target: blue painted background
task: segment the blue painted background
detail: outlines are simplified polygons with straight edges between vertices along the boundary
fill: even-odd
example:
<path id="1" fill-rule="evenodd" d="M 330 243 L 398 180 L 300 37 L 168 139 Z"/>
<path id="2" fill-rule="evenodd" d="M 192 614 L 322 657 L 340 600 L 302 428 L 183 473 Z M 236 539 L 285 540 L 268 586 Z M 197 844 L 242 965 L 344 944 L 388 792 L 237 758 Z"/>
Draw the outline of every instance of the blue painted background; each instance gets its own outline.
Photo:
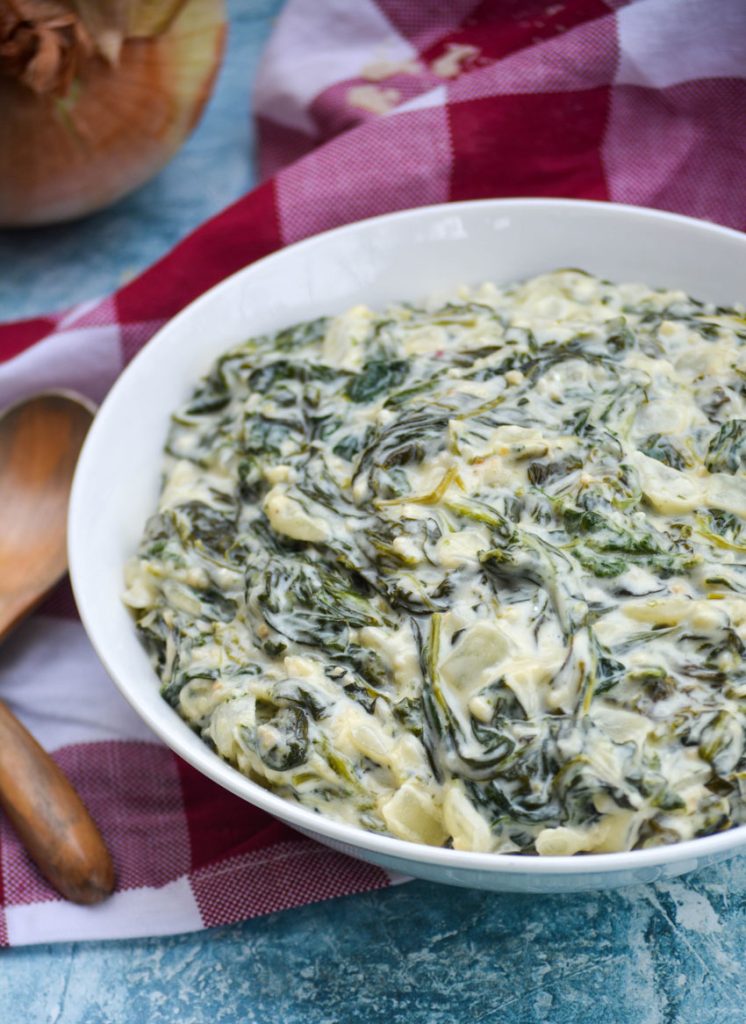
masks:
<path id="1" fill-rule="evenodd" d="M 706 870 L 688 880 L 609 893 L 544 898 L 481 893 L 414 882 L 391 890 L 334 901 L 266 917 L 238 926 L 167 939 L 41 947 L 4 951 L 0 957 L 0 1020 L 51 1024 L 190 1024 L 204 1021 L 255 1024 L 466 1024 L 744 1024 L 745 860 L 721 868 Z"/>
<path id="2" fill-rule="evenodd" d="M 190 1024 L 203 1021 L 254 1024 L 329 1024 L 403 1022 L 410 1024 L 745 1024 L 746 861 L 741 859 L 673 883 L 610 893 L 545 898 L 481 893 L 417 883 L 265 917 L 239 926 L 166 939 L 37 947 L 0 951 L 0 1023 L 5 1024 Z M 104 293 L 154 260 L 190 229 L 241 193 L 252 181 L 249 95 L 257 60 L 282 0 L 234 0 L 227 60 L 205 118 L 183 151 L 157 179 L 112 210 L 74 225 L 41 231 L 0 234 L 0 318 L 28 315 Z"/>

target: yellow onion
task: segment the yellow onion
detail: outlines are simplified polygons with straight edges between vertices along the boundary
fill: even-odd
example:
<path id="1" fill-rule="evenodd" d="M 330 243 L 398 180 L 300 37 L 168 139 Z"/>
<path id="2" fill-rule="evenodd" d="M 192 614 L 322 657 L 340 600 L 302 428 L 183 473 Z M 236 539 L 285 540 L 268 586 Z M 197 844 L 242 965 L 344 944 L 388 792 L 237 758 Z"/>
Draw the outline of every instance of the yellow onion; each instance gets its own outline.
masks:
<path id="1" fill-rule="evenodd" d="M 104 207 L 144 183 L 168 162 L 194 127 L 208 97 L 222 56 L 225 32 L 224 0 L 0 0 L 0 226 L 47 224 L 73 218 Z"/>

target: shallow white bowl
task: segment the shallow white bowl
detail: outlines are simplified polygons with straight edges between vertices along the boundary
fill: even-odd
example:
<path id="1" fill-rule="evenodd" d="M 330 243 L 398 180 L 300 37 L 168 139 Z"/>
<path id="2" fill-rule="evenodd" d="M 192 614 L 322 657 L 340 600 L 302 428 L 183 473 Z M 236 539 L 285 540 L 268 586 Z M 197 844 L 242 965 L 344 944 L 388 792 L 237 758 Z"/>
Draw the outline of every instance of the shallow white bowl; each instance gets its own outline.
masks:
<path id="1" fill-rule="evenodd" d="M 746 235 L 699 221 L 650 210 L 603 203 L 539 200 L 491 200 L 429 207 L 387 215 L 327 232 L 278 252 L 242 270 L 206 293 L 166 325 L 123 373 L 98 413 L 82 452 L 73 487 L 69 521 L 69 551 L 72 582 L 85 629 L 106 668 L 130 704 L 172 749 L 219 784 L 322 842 L 395 871 L 444 882 L 497 890 L 554 892 L 613 887 L 674 876 L 730 856 L 746 844 L 746 826 L 677 845 L 627 853 L 547 858 L 469 853 L 418 845 L 361 831 L 293 805 L 259 787 L 216 756 L 159 696 L 158 682 L 121 601 L 123 563 L 135 550 L 146 518 L 156 508 L 163 447 L 171 411 L 187 398 L 196 380 L 224 350 L 250 336 L 363 303 L 378 308 L 398 299 L 417 300 L 462 283 L 505 282 L 562 267 L 579 267 L 616 281 L 639 280 L 653 286 L 679 287 L 699 298 L 725 304 L 745 300 Z"/>

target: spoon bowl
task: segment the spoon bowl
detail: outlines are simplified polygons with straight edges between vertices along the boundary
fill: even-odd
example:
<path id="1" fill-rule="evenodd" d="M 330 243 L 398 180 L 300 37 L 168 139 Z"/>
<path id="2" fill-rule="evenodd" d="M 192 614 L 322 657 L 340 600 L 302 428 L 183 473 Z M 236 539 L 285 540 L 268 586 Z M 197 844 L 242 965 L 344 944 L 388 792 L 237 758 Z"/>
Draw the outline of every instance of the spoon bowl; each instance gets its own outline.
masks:
<path id="1" fill-rule="evenodd" d="M 67 509 L 73 473 L 82 444 L 93 418 L 94 407 L 85 400 L 65 392 L 41 394 L 11 407 L 0 418 L 0 564 L 0 640 L 41 600 L 66 571 L 66 531 Z"/>

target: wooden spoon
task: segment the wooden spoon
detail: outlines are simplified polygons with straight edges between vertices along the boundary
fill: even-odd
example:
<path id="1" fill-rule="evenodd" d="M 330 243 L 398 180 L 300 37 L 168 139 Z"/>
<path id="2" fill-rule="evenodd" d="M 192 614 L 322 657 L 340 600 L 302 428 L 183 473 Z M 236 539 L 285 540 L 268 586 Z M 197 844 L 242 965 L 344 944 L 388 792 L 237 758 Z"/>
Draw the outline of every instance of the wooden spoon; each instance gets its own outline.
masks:
<path id="1" fill-rule="evenodd" d="M 66 571 L 66 529 L 67 507 L 74 468 L 94 410 L 78 397 L 63 393 L 49 393 L 36 396 L 7 410 L 0 418 L 0 641 L 33 609 Z M 97 903 L 112 892 L 115 880 L 111 858 L 98 830 L 77 793 L 57 765 L 0 700 L 0 805 L 42 874 L 66 899 L 83 904 Z"/>

